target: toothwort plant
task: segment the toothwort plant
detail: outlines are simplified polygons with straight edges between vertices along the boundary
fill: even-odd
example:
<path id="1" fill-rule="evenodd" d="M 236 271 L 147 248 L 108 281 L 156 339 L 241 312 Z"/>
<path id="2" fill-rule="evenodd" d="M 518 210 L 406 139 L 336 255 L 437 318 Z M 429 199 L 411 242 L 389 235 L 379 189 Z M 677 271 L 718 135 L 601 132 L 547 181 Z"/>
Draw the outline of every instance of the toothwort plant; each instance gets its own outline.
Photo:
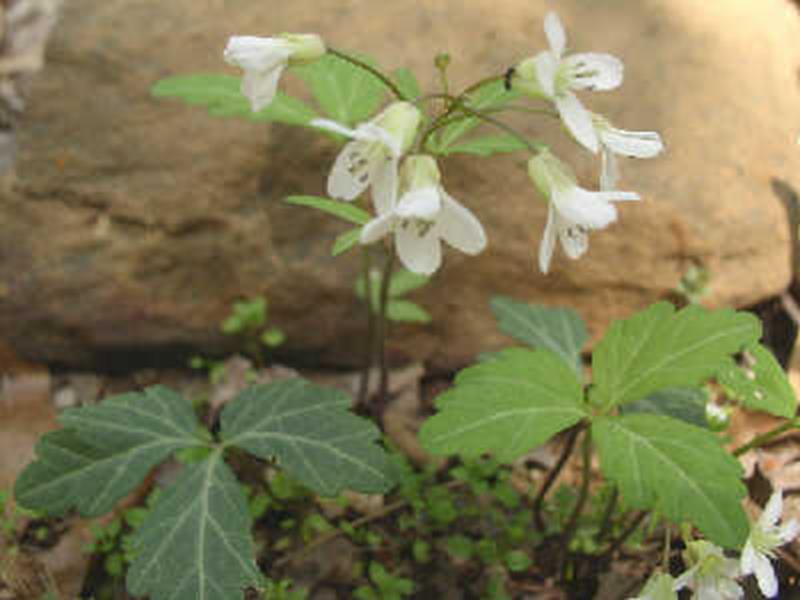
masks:
<path id="1" fill-rule="evenodd" d="M 708 311 L 694 304 L 680 311 L 663 301 L 611 326 L 592 352 L 591 382 L 584 375 L 581 353 L 588 337 L 585 324 L 574 311 L 531 305 L 497 296 L 491 306 L 500 328 L 521 345 L 486 356 L 457 375 L 454 385 L 436 399 L 437 413 L 424 423 L 418 437 L 429 453 L 473 459 L 487 454 L 509 464 L 563 431 L 563 452 L 529 504 L 535 526 L 556 551 L 557 577 L 569 586 L 587 561 L 616 553 L 644 523 L 664 534 L 663 560 L 637 598 L 665 600 L 688 588 L 699 599 L 741 598 L 740 578 L 754 573 L 764 595 L 776 595 L 778 582 L 771 565 L 777 549 L 799 533 L 795 520 L 780 526 L 781 496 L 777 490 L 759 519 L 751 525 L 741 504 L 746 493 L 737 456 L 755 449 L 797 424 L 795 395 L 770 351 L 759 344 L 761 326 L 754 316 L 727 309 Z M 325 212 L 352 225 L 333 242 L 334 257 L 360 246 L 363 269 L 355 287 L 366 308 L 365 365 L 356 402 L 371 406 L 379 423 L 388 397 L 388 372 L 384 350 L 389 320 L 427 322 L 429 314 L 401 296 L 425 283 L 443 264 L 443 246 L 474 256 L 486 250 L 489 238 L 477 215 L 451 195 L 440 164 L 450 155 L 524 154 L 532 184 L 549 206 L 537 258 L 540 271 L 549 272 L 557 240 L 570 260 L 587 253 L 589 231 L 606 228 L 618 219 L 618 203 L 640 200 L 637 192 L 618 190 L 620 156 L 654 158 L 665 148 L 658 133 L 621 130 L 588 109 L 578 95 L 585 91 L 611 91 L 623 83 L 623 62 L 607 53 L 568 53 L 566 33 L 555 12 L 543 20 L 548 48 L 453 93 L 447 78 L 448 55 L 435 57 L 442 89 L 424 94 L 408 68 L 386 73 L 373 58 L 338 50 L 315 34 L 231 37 L 223 58 L 244 75 L 182 75 L 158 81 L 152 93 L 206 106 L 212 115 L 305 127 L 343 144 L 327 178 L 327 196 L 294 195 L 287 202 Z M 162 386 L 111 398 L 98 405 L 67 410 L 59 417 L 63 428 L 41 438 L 36 459 L 17 480 L 16 495 L 20 505 L 55 515 L 74 509 L 86 517 L 106 513 L 160 463 L 173 456 L 183 463 L 180 475 L 162 493 L 134 535 L 127 584 L 131 593 L 159 600 L 232 600 L 269 582 L 257 567 L 246 498 L 225 458 L 235 450 L 277 463 L 292 477 L 324 497 L 348 490 L 387 492 L 398 479 L 378 441 L 377 426 L 349 412 L 354 400 L 340 391 L 318 387 L 298 378 L 249 388 L 222 409 L 217 428 L 200 424 L 187 400 Z M 504 122 L 502 113 L 513 110 L 562 122 L 566 133 L 582 148 L 601 158 L 597 190 L 579 186 L 575 173 L 544 144 Z M 787 419 L 781 426 L 730 452 L 723 445 L 724 419 L 707 423 L 705 384 L 715 380 L 727 393 L 725 412 L 739 405 Z M 550 492 L 575 448 L 580 448 L 581 478 L 563 522 L 554 528 L 547 524 L 556 518 Z M 585 516 L 595 453 L 609 490 L 601 522 L 587 532 Z M 288 71 L 307 83 L 314 105 L 279 90 L 280 78 Z M 679 528 L 685 543 L 684 573 L 669 572 L 673 536 Z M 380 380 L 377 394 L 369 397 L 369 375 L 377 362 Z"/>

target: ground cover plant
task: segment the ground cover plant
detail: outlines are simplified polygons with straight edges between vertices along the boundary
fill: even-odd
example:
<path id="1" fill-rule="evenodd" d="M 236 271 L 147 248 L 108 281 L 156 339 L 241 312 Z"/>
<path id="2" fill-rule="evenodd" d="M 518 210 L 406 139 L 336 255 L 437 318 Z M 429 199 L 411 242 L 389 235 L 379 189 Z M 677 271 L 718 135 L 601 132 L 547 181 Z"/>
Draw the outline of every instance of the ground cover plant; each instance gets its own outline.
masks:
<path id="1" fill-rule="evenodd" d="M 425 593 L 414 575 L 383 560 L 386 548 L 410 556 L 414 564 L 481 572 L 475 593 L 490 598 L 509 598 L 526 574 L 557 581 L 577 599 L 595 592 L 585 574 L 623 548 L 656 537 L 664 546 L 637 598 L 671 599 L 684 589 L 700 599 L 743 597 L 740 580 L 753 574 L 763 595 L 776 596 L 779 583 L 771 565 L 778 548 L 798 535 L 796 521 L 781 523 L 782 491 L 776 490 L 757 519 L 751 521 L 742 505 L 746 494 L 738 458 L 797 425 L 795 395 L 777 361 L 760 342 L 761 324 L 751 313 L 658 303 L 612 325 L 592 350 L 590 374 L 582 359 L 588 339 L 585 323 L 574 311 L 497 296 L 490 305 L 500 328 L 521 345 L 479 357 L 435 400 L 436 412 L 420 427 L 419 440 L 429 454 L 448 458 L 443 467 L 420 470 L 382 443 L 380 428 L 390 399 L 386 344 L 390 320 L 426 324 L 431 315 L 404 295 L 427 283 L 444 261 L 443 245 L 474 256 L 491 241 L 477 215 L 449 194 L 439 165 L 453 154 L 524 156 L 532 186 L 549 207 L 539 246 L 537 267 L 547 274 L 557 245 L 572 260 L 588 252 L 589 232 L 610 226 L 618 217 L 617 203 L 640 200 L 636 192 L 618 190 L 620 157 L 654 158 L 664 150 L 658 133 L 621 130 L 585 107 L 576 92 L 614 90 L 623 80 L 623 62 L 607 53 L 568 53 L 566 32 L 555 12 L 543 18 L 548 48 L 454 93 L 448 79 L 449 55 L 435 56 L 440 88 L 424 94 L 411 70 L 384 71 L 372 57 L 336 50 L 315 34 L 231 37 L 223 56 L 244 75 L 182 75 L 158 81 L 152 93 L 205 106 L 212 115 L 309 128 L 343 145 L 327 178 L 327 198 L 299 193 L 285 199 L 299 210 L 319 210 L 348 224 L 331 245 L 333 257 L 360 249 L 363 268 L 353 290 L 365 311 L 364 365 L 356 397 L 299 377 L 246 387 L 205 424 L 187 399 L 167 387 L 155 386 L 61 413 L 61 429 L 41 438 L 35 461 L 19 476 L 14 494 L 21 507 L 53 516 L 74 510 L 86 518 L 106 514 L 164 461 L 178 461 L 180 472 L 136 517 L 98 535 L 97 548 L 114 558 L 107 568 L 123 578 L 130 594 L 161 600 L 244 598 L 247 592 L 274 599 L 304 596 L 280 575 L 281 554 L 300 544 L 313 548 L 343 535 L 370 549 L 370 560 L 360 561 L 362 584 L 347 590 L 355 598 L 402 598 Z M 598 191 L 581 188 L 573 171 L 540 140 L 525 136 L 502 120 L 509 111 L 562 122 L 564 134 L 599 159 Z M 397 498 L 372 517 L 329 519 L 314 510 L 298 521 L 286 507 L 311 495 L 335 499 L 346 491 L 385 495 L 393 491 Z M 267 324 L 266 299 L 238 303 L 222 329 L 240 337 L 256 364 L 284 338 L 280 330 Z M 730 451 L 723 446 L 725 411 L 739 405 L 786 419 L 778 428 Z M 563 450 L 538 486 L 513 486 L 511 465 L 558 436 Z M 267 542 L 269 561 L 259 561 L 253 524 L 274 516 L 287 535 Z M 285 70 L 306 82 L 314 104 L 277 90 Z M 270 481 L 252 481 L 233 467 L 242 460 L 270 465 Z M 581 468 L 573 485 L 560 480 L 574 453 Z M 706 402 L 708 387 L 725 390 L 726 408 Z M 376 365 L 377 392 L 369 393 Z M 693 286 L 688 300 L 702 296 Z"/>

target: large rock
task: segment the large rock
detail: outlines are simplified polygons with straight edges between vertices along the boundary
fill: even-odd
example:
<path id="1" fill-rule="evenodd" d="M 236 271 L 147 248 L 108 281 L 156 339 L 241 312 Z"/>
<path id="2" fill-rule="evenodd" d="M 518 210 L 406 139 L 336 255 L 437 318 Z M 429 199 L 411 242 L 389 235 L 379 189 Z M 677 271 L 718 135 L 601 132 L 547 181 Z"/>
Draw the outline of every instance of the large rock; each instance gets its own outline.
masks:
<path id="1" fill-rule="evenodd" d="M 363 318 L 350 288 L 359 264 L 357 253 L 335 260 L 328 256 L 331 241 L 343 226 L 309 210 L 282 204 L 289 193 L 323 193 L 325 172 L 335 155 L 334 145 L 308 132 L 211 118 L 201 109 L 148 97 L 148 88 L 160 77 L 182 73 L 227 71 L 220 54 L 229 34 L 318 30 L 331 44 L 371 53 L 389 67 L 412 66 L 432 82 L 431 56 L 446 49 L 453 55 L 452 76 L 457 85 L 504 69 L 545 46 L 540 20 L 553 3 L 542 0 L 494 0 L 378 3 L 366 1 L 223 2 L 216 0 L 86 0 L 68 3 L 48 51 L 48 65 L 35 82 L 20 135 L 20 159 L 0 203 L 0 334 L 26 357 L 72 364 L 159 357 L 161 352 L 222 350 L 227 342 L 217 328 L 233 299 L 265 293 L 271 299 L 273 320 L 288 332 L 288 349 L 327 363 L 355 363 Z M 564 0 L 557 4 L 573 49 L 612 52 L 626 61 L 626 82 L 619 92 L 583 95 L 586 102 L 625 128 L 660 130 L 669 148 L 660 159 L 624 164 L 624 188 L 640 191 L 646 201 L 622 207 L 620 224 L 592 235 L 588 256 L 575 263 L 558 254 L 549 277 L 539 274 L 534 259 L 547 211 L 525 174 L 524 158 L 455 159 L 444 165 L 446 187 L 482 217 L 490 237 L 490 248 L 477 259 L 450 252 L 435 282 L 416 296 L 435 315 L 432 326 L 394 329 L 395 349 L 447 368 L 506 341 L 496 333 L 487 302 L 497 293 L 579 309 L 597 336 L 610 322 L 668 294 L 692 262 L 706 266 L 714 276 L 709 305 L 748 305 L 784 289 L 790 280 L 789 241 L 785 212 L 769 187 L 773 176 L 797 187 L 800 153 L 794 143 L 800 116 L 796 79 L 800 38 L 800 20 L 786 0 L 708 0 Z M 587 186 L 597 179 L 597 165 L 550 126 L 518 120 L 532 133 L 541 133 L 559 154 L 573 162 Z"/>

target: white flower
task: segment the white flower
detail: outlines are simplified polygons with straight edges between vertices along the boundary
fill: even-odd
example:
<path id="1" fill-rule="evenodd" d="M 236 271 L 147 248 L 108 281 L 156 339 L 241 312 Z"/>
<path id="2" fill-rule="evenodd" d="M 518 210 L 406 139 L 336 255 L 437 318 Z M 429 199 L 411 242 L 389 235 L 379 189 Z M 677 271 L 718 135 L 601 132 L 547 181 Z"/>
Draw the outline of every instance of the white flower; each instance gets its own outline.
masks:
<path id="1" fill-rule="evenodd" d="M 674 578 L 667 574 L 663 573 L 655 573 L 650 578 L 638 596 L 629 600 L 678 600 L 677 590 L 681 589 Z"/>
<path id="2" fill-rule="evenodd" d="M 593 125 L 600 144 L 602 166 L 600 180 L 600 189 L 605 191 L 616 189 L 619 177 L 619 170 L 617 160 L 617 155 L 637 158 L 653 158 L 665 149 L 661 139 L 657 132 L 626 131 L 613 127 L 609 121 L 600 115 L 592 114 Z"/>
<path id="3" fill-rule="evenodd" d="M 245 70 L 240 92 L 250 100 L 252 112 L 257 112 L 269 105 L 274 99 L 281 74 L 289 64 L 300 64 L 314 60 L 322 56 L 327 51 L 323 41 L 317 34 L 283 34 L 278 37 L 234 36 L 230 38 L 224 52 L 224 57 L 227 62 Z"/>
<path id="4" fill-rule="evenodd" d="M 412 144 L 422 115 L 413 104 L 406 102 L 394 102 L 373 119 L 352 129 L 333 121 L 322 119 L 312 120 L 312 125 L 352 138 L 351 142 L 347 143 L 336 158 L 327 181 L 327 192 L 333 198 L 350 201 L 356 198 L 372 183 L 373 187 L 373 198 L 379 215 L 391 210 L 391 195 L 397 184 L 397 165 L 400 158 Z"/>
<path id="5" fill-rule="evenodd" d="M 800 523 L 793 519 L 779 526 L 777 524 L 781 517 L 782 509 L 782 494 L 779 489 L 773 493 L 758 520 L 751 525 L 751 531 L 741 555 L 741 570 L 743 575 L 755 574 L 761 592 L 767 597 L 774 597 L 778 591 L 778 582 L 770 561 L 775 555 L 774 550 L 795 538 L 800 532 Z"/>
<path id="6" fill-rule="evenodd" d="M 743 597 L 743 591 L 735 579 L 741 575 L 738 560 L 725 557 L 721 548 L 704 540 L 687 543 L 687 548 L 684 554 L 684 559 L 690 569 L 677 578 L 676 585 L 689 587 L 694 593 L 695 600 L 738 600 Z"/>
<path id="7" fill-rule="evenodd" d="M 544 26 L 550 49 L 522 61 L 512 71 L 511 86 L 531 95 L 546 98 L 554 103 L 565 125 L 579 143 L 595 153 L 599 150 L 598 136 L 593 126 L 591 114 L 573 92 L 577 90 L 610 90 L 619 86 L 623 78 L 623 63 L 611 54 L 597 53 L 579 53 L 564 57 L 566 35 L 558 15 L 552 12 L 545 17 Z"/>
<path id="8" fill-rule="evenodd" d="M 362 244 L 373 243 L 393 231 L 398 255 L 405 268 L 415 273 L 429 275 L 438 269 L 441 263 L 441 240 L 469 255 L 479 254 L 486 246 L 486 236 L 482 226 L 474 215 L 446 192 L 440 183 L 441 177 L 435 161 L 431 156 L 416 155 L 407 157 L 400 171 L 399 200 L 393 201 L 398 189 L 393 190 L 391 208 L 381 213 L 363 227 L 360 240 Z"/>
<path id="9" fill-rule="evenodd" d="M 639 200 L 639 195 L 633 192 L 615 191 L 588 191 L 578 186 L 574 175 L 568 167 L 548 151 L 544 150 L 528 162 L 528 172 L 538 189 L 549 201 L 548 218 L 539 251 L 539 265 L 542 272 L 547 274 L 557 238 L 560 240 L 562 247 L 569 258 L 576 259 L 583 255 L 588 249 L 588 231 L 592 229 L 602 229 L 617 219 L 617 211 L 612 202 Z"/>

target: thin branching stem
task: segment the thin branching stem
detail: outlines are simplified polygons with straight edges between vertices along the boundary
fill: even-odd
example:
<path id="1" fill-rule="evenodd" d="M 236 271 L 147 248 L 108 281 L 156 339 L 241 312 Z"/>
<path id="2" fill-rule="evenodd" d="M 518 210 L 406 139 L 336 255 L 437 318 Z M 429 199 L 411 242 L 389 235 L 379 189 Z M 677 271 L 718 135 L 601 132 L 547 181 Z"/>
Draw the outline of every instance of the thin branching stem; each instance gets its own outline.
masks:
<path id="1" fill-rule="evenodd" d="M 586 503 L 588 496 L 591 473 L 591 429 L 586 429 L 583 435 L 582 446 L 582 460 L 581 485 L 575 505 L 562 534 L 560 554 L 562 570 L 562 577 L 566 573 L 567 559 L 569 551 L 569 545 L 577 529 L 578 522 Z"/>
<path id="2" fill-rule="evenodd" d="M 560 474 L 573 451 L 577 437 L 582 429 L 582 425 L 578 425 L 568 432 L 565 445 L 556 463 L 550 471 L 541 486 L 533 503 L 533 514 L 535 527 L 539 532 L 543 531 L 545 526 L 542 515 L 543 504 L 546 495 Z"/>
<path id="3" fill-rule="evenodd" d="M 373 300 L 371 269 L 372 271 L 370 248 L 365 245 L 362 249 L 362 275 L 364 283 L 364 289 L 367 318 L 367 327 L 362 368 L 360 373 L 357 397 L 357 405 L 363 407 L 367 405 L 370 377 L 372 366 L 374 362 L 375 346 L 375 313 L 372 298 Z"/>
<path id="4" fill-rule="evenodd" d="M 395 247 L 391 245 L 381 276 L 381 284 L 379 300 L 379 309 L 377 317 L 378 346 L 379 382 L 378 396 L 376 401 L 375 410 L 377 421 L 382 424 L 383 413 L 388 402 L 388 370 L 386 344 L 388 333 L 388 327 L 387 310 L 391 277 L 396 255 Z"/>
<path id="5" fill-rule="evenodd" d="M 399 100 L 407 101 L 410 100 L 391 79 L 379 70 L 365 62 L 347 53 L 329 46 L 327 50 L 328 53 L 344 60 L 362 69 L 381 81 Z"/>
<path id="6" fill-rule="evenodd" d="M 767 432 L 756 436 L 748 442 L 732 451 L 733 455 L 737 457 L 751 450 L 758 448 L 767 444 L 780 435 L 794 428 L 798 428 L 798 419 L 793 419 Z"/>
<path id="7" fill-rule="evenodd" d="M 609 556 L 616 552 L 638 528 L 649 513 L 646 511 L 639 511 L 626 528 L 618 537 L 611 541 L 608 549 L 604 553 L 604 555 Z"/>
<path id="8" fill-rule="evenodd" d="M 596 542 L 601 543 L 611 530 L 612 521 L 612 517 L 617 505 L 619 494 L 618 488 L 614 486 L 605 508 L 601 523 L 601 525 L 596 537 Z"/>

